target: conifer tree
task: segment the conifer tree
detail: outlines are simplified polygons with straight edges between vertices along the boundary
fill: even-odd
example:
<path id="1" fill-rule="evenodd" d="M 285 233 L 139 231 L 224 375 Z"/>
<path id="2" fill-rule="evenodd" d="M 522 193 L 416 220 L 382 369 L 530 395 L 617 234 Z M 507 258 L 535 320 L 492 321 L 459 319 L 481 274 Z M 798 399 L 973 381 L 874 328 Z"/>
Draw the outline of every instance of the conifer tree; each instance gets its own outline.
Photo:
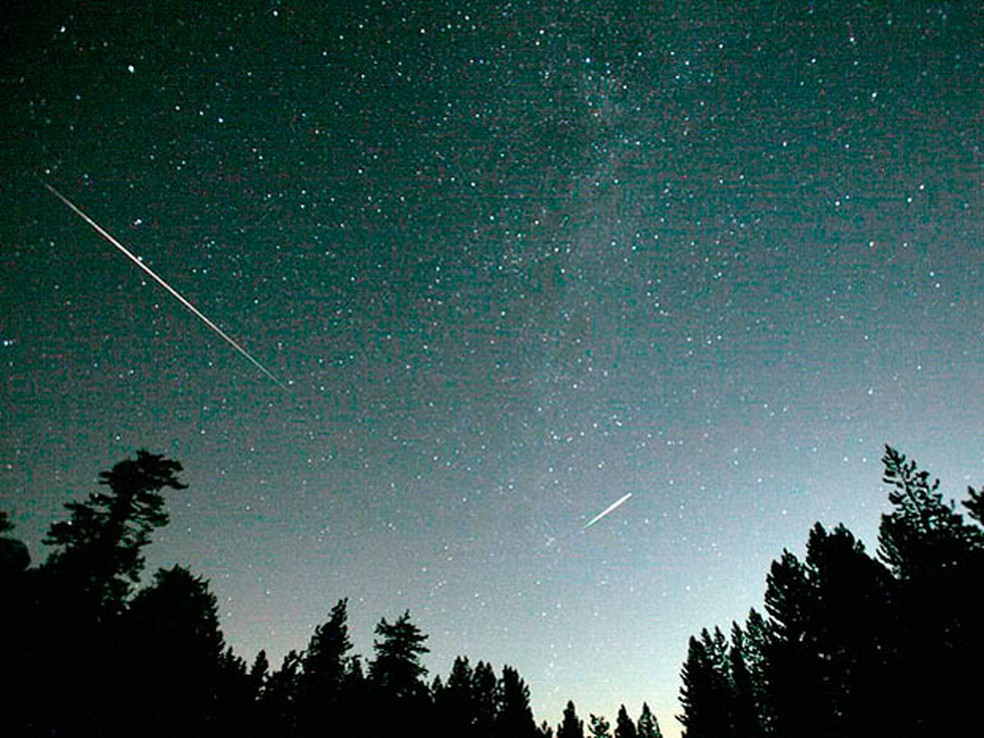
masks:
<path id="1" fill-rule="evenodd" d="M 261 649 L 256 655 L 249 671 L 249 676 L 252 686 L 254 692 L 258 697 L 262 691 L 269 676 L 269 662 L 265 650 Z"/>
<path id="2" fill-rule="evenodd" d="M 454 661 L 446 683 L 439 684 L 439 676 L 435 681 L 433 692 L 437 718 L 439 723 L 438 730 L 439 734 L 451 738 L 467 738 L 474 734 L 475 710 L 473 688 L 473 670 L 467 657 L 457 656 Z"/>
<path id="3" fill-rule="evenodd" d="M 892 447 L 886 446 L 884 481 L 892 486 L 889 497 L 894 509 L 882 517 L 879 532 L 879 554 L 899 580 L 897 601 L 898 625 L 894 637 L 897 664 L 892 670 L 893 682 L 898 685 L 894 698 L 910 707 L 907 721 L 917 729 L 947 736 L 964 732 L 970 708 L 979 698 L 979 685 L 964 676 L 979 670 L 984 657 L 984 603 L 980 582 L 984 581 L 984 532 L 979 525 L 966 522 L 951 500 L 948 504 L 938 490 L 940 483 Z M 971 489 L 970 499 L 963 503 L 973 519 L 980 510 L 980 497 Z"/>
<path id="4" fill-rule="evenodd" d="M 732 714 L 731 737 L 736 738 L 759 738 L 763 733 L 760 716 L 762 711 L 759 689 L 755 682 L 749 663 L 748 649 L 746 636 L 737 623 L 733 623 L 730 649 L 728 655 L 732 689 Z"/>
<path id="5" fill-rule="evenodd" d="M 589 731 L 591 738 L 612 738 L 611 733 L 611 727 L 609 722 L 602 716 L 591 714 L 589 716 Z"/>
<path id="6" fill-rule="evenodd" d="M 322 734 L 329 715 L 333 715 L 336 728 L 341 729 L 346 720 L 342 715 L 340 699 L 347 666 L 347 653 L 353 648 L 348 636 L 347 615 L 347 599 L 340 599 L 332 609 L 328 620 L 316 628 L 302 657 L 301 670 L 298 679 L 298 699 L 297 710 L 301 736 L 312 736 Z"/>
<path id="7" fill-rule="evenodd" d="M 421 662 L 421 655 L 430 651 L 424 644 L 428 637 L 422 633 L 418 627 L 411 622 L 409 611 L 405 611 L 395 622 L 389 624 L 384 617 L 377 626 L 375 632 L 381 639 L 374 641 L 375 659 L 370 665 L 369 678 L 385 692 L 398 697 L 415 696 L 425 691 L 425 686 L 421 680 L 428 672 Z"/>
<path id="8" fill-rule="evenodd" d="M 109 491 L 91 493 L 85 501 L 68 501 L 69 519 L 52 523 L 44 542 L 53 548 L 41 568 L 25 572 L 30 594 L 22 599 L 20 636 L 6 651 L 9 666 L 16 669 L 23 694 L 17 702 L 35 732 L 55 734 L 86 733 L 105 723 L 102 714 L 108 708 L 104 693 L 124 690 L 130 681 L 118 664 L 120 620 L 144 566 L 142 550 L 150 541 L 152 532 L 167 523 L 162 490 L 186 488 L 178 479 L 180 463 L 140 450 L 135 459 L 127 459 L 99 474 L 99 483 Z"/>
<path id="9" fill-rule="evenodd" d="M 584 728 L 583 721 L 578 718 L 573 701 L 568 701 L 562 716 L 562 721 L 557 730 L 556 738 L 584 738 Z"/>
<path id="10" fill-rule="evenodd" d="M 279 669 L 272 672 L 266 680 L 259 701 L 260 722 L 263 727 L 261 734 L 281 736 L 283 738 L 288 738 L 297 734 L 297 707 L 298 683 L 302 660 L 302 655 L 294 650 L 290 650 L 285 656 Z"/>
<path id="11" fill-rule="evenodd" d="M 472 675 L 472 707 L 473 713 L 472 722 L 474 735 L 484 738 L 493 734 L 495 721 L 498 710 L 498 697 L 497 690 L 498 682 L 493 667 L 489 663 L 478 661 Z"/>
<path id="12" fill-rule="evenodd" d="M 10 520 L 8 512 L 0 510 L 0 585 L 8 578 L 20 573 L 27 569 L 30 563 L 30 556 L 26 545 L 20 540 L 13 538 L 10 534 L 14 526 Z"/>
<path id="13" fill-rule="evenodd" d="M 638 738 L 663 738 L 657 719 L 652 713 L 647 703 L 643 702 L 641 713 L 636 726 L 637 728 Z"/>
<path id="14" fill-rule="evenodd" d="M 127 677 L 120 685 L 126 692 L 109 712 L 114 721 L 131 734 L 139 726 L 138 732 L 147 736 L 200 735 L 216 722 L 217 707 L 216 700 L 223 674 L 224 639 L 219 625 L 217 602 L 206 581 L 180 566 L 157 571 L 151 585 L 137 594 L 124 620 L 125 638 L 125 656 L 121 671 Z M 150 697 L 169 708 L 147 721 L 146 701 Z M 233 662 L 225 664 L 232 670 L 237 665 Z M 105 725 L 101 733 L 110 732 Z"/>
<path id="15" fill-rule="evenodd" d="M 391 624 L 382 619 L 375 630 L 380 639 L 374 641 L 375 659 L 369 664 L 369 681 L 372 687 L 375 701 L 374 708 L 378 711 L 377 728 L 379 734 L 385 736 L 391 734 L 420 735 L 431 732 L 433 728 L 432 704 L 427 686 L 423 680 L 427 672 L 421 661 L 421 655 L 430 651 L 423 643 L 428 639 L 410 619 L 410 615 L 408 610 Z"/>
<path id="16" fill-rule="evenodd" d="M 894 487 L 888 497 L 894 508 L 892 512 L 883 515 L 879 532 L 879 554 L 897 576 L 903 580 L 938 576 L 967 562 L 971 551 L 984 549 L 984 532 L 978 527 L 967 524 L 952 503 L 947 504 L 939 490 L 939 479 L 930 482 L 929 473 L 918 469 L 915 460 L 911 461 L 890 446 L 886 446 L 883 462 L 885 467 L 884 481 Z M 969 506 L 973 512 L 975 503 L 972 496 Z"/>
<path id="17" fill-rule="evenodd" d="M 509 666 L 504 666 L 497 690 L 497 701 L 498 709 L 495 719 L 494 735 L 500 738 L 534 738 L 536 734 L 536 725 L 530 703 L 530 690 L 516 670 Z"/>
<path id="18" fill-rule="evenodd" d="M 65 506 L 71 513 L 69 520 L 53 523 L 44 542 L 54 548 L 45 565 L 47 570 L 56 574 L 61 587 L 68 587 L 77 593 L 84 593 L 96 609 L 118 612 L 140 576 L 144 561 L 140 550 L 150 542 L 151 533 L 168 522 L 161 490 L 167 488 L 179 490 L 187 487 L 176 478 L 182 468 L 179 462 L 140 449 L 135 460 L 127 459 L 115 465 L 111 471 L 99 473 L 99 484 L 109 487 L 109 493 L 91 493 L 85 502 L 69 501 Z"/>
<path id="19" fill-rule="evenodd" d="M 685 713 L 679 717 L 686 728 L 688 738 L 712 738 L 729 735 L 733 724 L 733 694 L 728 661 L 728 643 L 722 632 L 716 627 L 712 635 L 705 627 L 700 634 L 700 639 L 691 638 L 688 647 L 688 655 L 681 674 L 683 684 L 681 688 L 680 701 Z"/>
<path id="20" fill-rule="evenodd" d="M 636 726 L 628 714 L 624 704 L 620 706 L 617 716 L 614 738 L 639 738 Z"/>
<path id="21" fill-rule="evenodd" d="M 825 685 L 826 670 L 818 648 L 817 605 L 806 566 L 792 553 L 784 551 L 779 561 L 773 562 L 767 580 L 765 599 L 766 609 L 772 620 L 773 637 L 768 654 L 768 681 L 771 686 L 770 700 L 775 717 L 775 729 L 780 736 L 819 736 L 830 727 L 827 723 L 831 710 Z"/>
<path id="22" fill-rule="evenodd" d="M 984 486 L 979 491 L 969 486 L 968 489 L 968 499 L 963 501 L 962 504 L 968 511 L 969 516 L 984 526 Z"/>

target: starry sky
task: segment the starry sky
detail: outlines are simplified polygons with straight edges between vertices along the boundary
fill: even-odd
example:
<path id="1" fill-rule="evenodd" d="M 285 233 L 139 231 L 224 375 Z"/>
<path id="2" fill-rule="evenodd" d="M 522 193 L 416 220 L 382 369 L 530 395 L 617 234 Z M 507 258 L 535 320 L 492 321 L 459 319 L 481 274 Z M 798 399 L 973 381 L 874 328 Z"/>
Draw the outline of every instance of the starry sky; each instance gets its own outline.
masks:
<path id="1" fill-rule="evenodd" d="M 886 506 L 879 459 L 886 441 L 918 459 L 956 497 L 984 478 L 981 131 L 982 16 L 972 2 L 446 1 L 150 2 L 140 5 L 54 1 L 7 9 L 2 20 L 0 189 L 0 498 L 39 561 L 41 534 L 69 500 L 93 491 L 97 473 L 143 447 L 183 462 L 188 490 L 169 496 L 172 523 L 155 536 L 149 566 L 183 563 L 212 581 L 227 639 L 246 660 L 265 647 L 276 664 L 289 648 L 301 649 L 337 599 L 347 596 L 355 651 L 370 655 L 374 623 L 407 610 L 429 637 L 431 674 L 446 674 L 455 655 L 515 666 L 531 687 L 536 718 L 556 724 L 568 698 L 584 717 L 650 702 L 668 736 L 676 734 L 678 675 L 690 634 L 743 617 L 761 602 L 767 566 L 786 547 L 800 552 L 812 522 L 845 523 L 872 548 L 879 514 Z M 141 258 L 288 387 L 277 386 L 43 188 L 51 183 Z M 630 492 L 624 504 L 585 531 L 587 521 Z"/>

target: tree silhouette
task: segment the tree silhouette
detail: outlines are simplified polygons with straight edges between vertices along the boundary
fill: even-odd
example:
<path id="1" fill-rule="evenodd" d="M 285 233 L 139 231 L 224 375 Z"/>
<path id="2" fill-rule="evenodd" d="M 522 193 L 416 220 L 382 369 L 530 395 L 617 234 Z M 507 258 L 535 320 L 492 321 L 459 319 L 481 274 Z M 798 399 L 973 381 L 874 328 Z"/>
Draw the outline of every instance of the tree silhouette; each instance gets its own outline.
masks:
<path id="1" fill-rule="evenodd" d="M 249 671 L 249 676 L 253 692 L 258 696 L 262 693 L 269 675 L 269 661 L 265 650 L 261 649 L 255 657 Z"/>
<path id="2" fill-rule="evenodd" d="M 44 541 L 55 549 L 48 558 L 44 566 L 59 578 L 61 585 L 86 596 L 98 612 L 118 612 L 140 576 L 145 561 L 139 551 L 150 542 L 151 533 L 168 522 L 161 490 L 168 488 L 179 490 L 187 487 L 176 478 L 182 468 L 179 462 L 139 449 L 136 460 L 128 459 L 116 464 L 111 471 L 99 473 L 99 484 L 109 487 L 109 493 L 92 492 L 84 502 L 70 501 L 64 505 L 71 512 L 69 520 L 53 523 Z"/>
<path id="3" fill-rule="evenodd" d="M 984 658 L 984 633 L 979 625 L 984 621 L 984 601 L 980 584 L 984 579 L 984 532 L 979 525 L 967 523 L 952 502 L 946 503 L 938 490 L 939 483 L 890 446 L 885 447 L 883 480 L 892 487 L 888 497 L 894 509 L 881 517 L 878 553 L 898 579 L 894 644 L 897 658 L 891 669 L 896 698 L 908 706 L 907 723 L 941 735 L 965 732 L 969 708 L 978 698 L 979 686 L 964 675 L 978 671 Z M 972 488 L 963 505 L 978 523 L 981 498 Z"/>
<path id="4" fill-rule="evenodd" d="M 346 599 L 339 600 L 301 653 L 291 651 L 273 674 L 262 650 L 250 667 L 225 644 L 209 583 L 179 565 L 158 571 L 150 585 L 134 594 L 152 532 L 167 521 L 161 490 L 182 488 L 179 463 L 142 451 L 99 476 L 109 491 L 67 504 L 70 519 L 52 524 L 46 542 L 55 548 L 42 567 L 31 570 L 25 545 L 11 537 L 9 516 L 0 511 L 0 632 L 7 673 L 5 727 L 14 735 L 116 736 L 215 735 L 297 738 L 358 733 L 367 738 L 428 734 L 440 738 L 553 738 L 550 726 L 534 724 L 528 686 L 513 667 L 505 666 L 499 679 L 490 664 L 458 656 L 446 680 L 437 677 L 429 691 L 422 661 L 427 638 L 405 612 L 395 622 L 379 621 L 367 677 L 358 656 L 350 656 Z M 785 550 L 766 575 L 765 617 L 752 609 L 743 627 L 732 622 L 729 638 L 717 627 L 689 640 L 680 696 L 686 738 L 867 738 L 875 736 L 973 735 L 984 650 L 984 490 L 968 489 L 967 519 L 914 462 L 886 446 L 884 480 L 890 484 L 890 511 L 882 515 L 877 559 L 841 524 L 829 530 L 818 523 L 809 531 L 803 560 Z M 621 704 L 614 738 L 662 738 L 657 721 L 646 703 L 635 725 Z M 584 738 L 584 726 L 569 700 L 556 738 Z M 603 716 L 590 715 L 588 732 L 596 738 L 611 738 L 611 726 Z"/>
<path id="5" fill-rule="evenodd" d="M 652 713 L 647 703 L 643 702 L 640 718 L 639 716 L 636 726 L 638 738 L 662 738 L 662 734 L 657 719 Z"/>
<path id="6" fill-rule="evenodd" d="M 762 657 L 754 637 L 749 637 L 737 623 L 733 623 L 731 635 L 731 645 L 728 655 L 731 678 L 732 700 L 732 731 L 735 738 L 758 738 L 766 734 L 767 718 L 767 710 L 764 691 L 765 687 L 763 680 Z M 748 620 L 762 620 L 753 609 Z"/>
<path id="7" fill-rule="evenodd" d="M 497 701 L 498 697 L 497 690 L 498 684 L 494 669 L 488 662 L 478 661 L 472 675 L 472 705 L 473 713 L 472 722 L 474 735 L 484 738 L 492 735 L 498 709 Z"/>
<path id="8" fill-rule="evenodd" d="M 939 480 L 930 481 L 929 473 L 917 469 L 915 461 L 907 461 L 905 456 L 887 445 L 883 461 L 885 468 L 884 481 L 894 487 L 888 497 L 894 508 L 892 512 L 883 515 L 879 532 L 879 554 L 898 578 L 905 580 L 937 577 L 949 570 L 965 565 L 971 553 L 984 547 L 984 532 L 979 527 L 968 525 L 952 503 L 947 504 L 938 490 Z M 964 504 L 973 512 L 979 505 L 971 492 L 971 500 Z"/>
<path id="9" fill-rule="evenodd" d="M 439 735 L 457 738 L 468 738 L 475 734 L 474 726 L 475 712 L 473 689 L 473 671 L 467 657 L 457 656 L 454 661 L 446 682 L 441 684 L 439 676 L 435 681 L 433 692 L 438 724 Z"/>
<path id="10" fill-rule="evenodd" d="M 963 501 L 962 504 L 968 511 L 969 515 L 980 524 L 984 524 L 984 486 L 980 490 L 976 490 L 972 487 L 967 487 L 968 499 Z"/>
<path id="11" fill-rule="evenodd" d="M 126 734 L 132 734 L 135 725 L 146 736 L 199 735 L 216 730 L 219 710 L 217 699 L 222 679 L 241 668 L 230 656 L 226 657 L 224 639 L 219 626 L 216 600 L 206 581 L 180 566 L 157 571 L 151 585 L 137 594 L 123 620 L 125 635 L 121 672 L 127 676 L 119 685 L 125 697 L 108 712 Z M 147 720 L 147 697 L 166 707 L 152 720 Z M 121 712 L 126 718 L 119 720 Z"/>
<path id="12" fill-rule="evenodd" d="M 260 722 L 262 727 L 261 734 L 266 735 L 293 736 L 297 734 L 296 708 L 299 678 L 302 656 L 296 650 L 290 650 L 284 657 L 279 669 L 272 672 L 266 680 L 259 697 Z"/>
<path id="13" fill-rule="evenodd" d="M 231 647 L 227 647 L 218 661 L 212 721 L 212 735 L 241 738 L 260 737 L 260 715 L 258 707 L 258 696 L 262 680 L 257 680 L 252 667 L 248 668 L 246 662 L 240 657 L 236 655 Z"/>
<path id="14" fill-rule="evenodd" d="M 176 462 L 139 450 L 136 459 L 127 459 L 99 475 L 99 482 L 110 490 L 91 494 L 85 501 L 68 501 L 69 519 L 51 524 L 45 543 L 53 547 L 42 567 L 21 572 L 14 637 L 6 647 L 6 666 L 19 676 L 17 692 L 11 702 L 17 706 L 12 721 L 22 733 L 55 734 L 84 733 L 102 722 L 104 712 L 109 709 L 105 694 L 117 691 L 126 679 L 119 665 L 121 628 L 120 619 L 127 609 L 127 599 L 139 577 L 143 564 L 141 549 L 149 543 L 152 531 L 167 522 L 161 489 L 185 487 L 176 477 L 182 466 Z"/>
<path id="15" fill-rule="evenodd" d="M 353 648 L 348 636 L 347 615 L 347 599 L 342 599 L 332 608 L 328 620 L 316 628 L 302 657 L 302 669 L 297 680 L 297 717 L 302 737 L 323 734 L 329 717 L 335 713 L 333 722 L 337 730 L 348 722 L 347 716 L 343 716 L 342 691 L 348 665 L 347 653 Z"/>
<path id="16" fill-rule="evenodd" d="M 424 644 L 428 637 L 411 621 L 409 611 L 405 611 L 395 622 L 389 624 L 384 617 L 377 626 L 375 631 L 379 639 L 374 641 L 375 659 L 370 663 L 368 679 L 375 693 L 376 709 L 380 711 L 375 725 L 379 735 L 386 736 L 395 733 L 421 734 L 430 730 L 432 724 L 431 703 L 427 687 L 422 680 L 428 672 L 421 662 L 421 655 L 430 651 Z"/>
<path id="17" fill-rule="evenodd" d="M 635 724 L 629 716 L 627 712 L 624 704 L 621 704 L 616 719 L 615 738 L 638 738 L 638 733 Z"/>
<path id="18" fill-rule="evenodd" d="M 14 527 L 7 512 L 0 510 L 0 583 L 5 581 L 22 572 L 30 566 L 30 556 L 26 545 L 21 541 L 9 535 Z"/>
<path id="19" fill-rule="evenodd" d="M 680 700 L 685 712 L 678 718 L 685 725 L 687 738 L 710 738 L 730 734 L 733 728 L 733 694 L 729 668 L 727 640 L 719 629 L 715 628 L 713 635 L 705 628 L 698 639 L 691 637 L 688 646 L 688 655 L 681 674 L 682 682 Z"/>
<path id="20" fill-rule="evenodd" d="M 391 624 L 383 618 L 377 626 L 375 632 L 381 639 L 374 641 L 375 659 L 370 665 L 369 678 L 386 692 L 398 697 L 415 696 L 421 694 L 425 686 L 421 680 L 427 672 L 420 659 L 422 654 L 429 652 L 428 648 L 423 645 L 427 638 L 411 621 L 409 611 L 406 611 Z"/>
<path id="21" fill-rule="evenodd" d="M 557 730 L 556 738 L 584 738 L 584 728 L 583 721 L 578 718 L 575 706 L 572 701 L 568 701 L 563 714 L 562 721 Z"/>
<path id="22" fill-rule="evenodd" d="M 841 524 L 830 530 L 818 523 L 810 530 L 803 562 L 787 550 L 769 569 L 765 598 L 768 621 L 752 610 L 744 629 L 733 623 L 729 644 L 718 629 L 691 639 L 682 674 L 681 702 L 687 738 L 718 736 L 722 738 L 781 738 L 960 735 L 975 723 L 979 681 L 972 677 L 984 662 L 984 601 L 980 584 L 984 579 L 984 532 L 978 524 L 984 512 L 984 494 L 970 490 L 964 505 L 975 523 L 967 522 L 953 503 L 946 503 L 928 474 L 890 447 L 886 447 L 884 480 L 893 487 L 888 497 L 893 509 L 881 517 L 878 560 Z"/>
<path id="23" fill-rule="evenodd" d="M 504 665 L 498 685 L 497 695 L 498 711 L 496 715 L 494 735 L 498 738 L 535 738 L 537 732 L 536 725 L 530 703 L 530 690 L 516 670 Z"/>
<path id="24" fill-rule="evenodd" d="M 591 738 L 612 738 L 610 723 L 603 716 L 599 716 L 594 714 L 589 714 L 589 731 Z"/>

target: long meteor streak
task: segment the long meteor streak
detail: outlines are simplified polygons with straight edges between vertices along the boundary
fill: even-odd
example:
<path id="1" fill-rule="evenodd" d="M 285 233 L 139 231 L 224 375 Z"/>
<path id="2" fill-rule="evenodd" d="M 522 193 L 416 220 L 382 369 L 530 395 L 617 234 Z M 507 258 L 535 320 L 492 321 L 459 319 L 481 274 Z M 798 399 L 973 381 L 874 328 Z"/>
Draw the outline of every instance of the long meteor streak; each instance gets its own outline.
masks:
<path id="1" fill-rule="evenodd" d="M 584 526 L 583 530 L 587 529 L 595 524 L 619 507 L 631 497 L 632 497 L 632 493 L 628 493 L 610 505 L 604 510 L 593 518 Z"/>
<path id="2" fill-rule="evenodd" d="M 121 252 L 182 304 L 271 380 L 283 389 L 288 390 L 287 386 L 278 379 L 238 343 L 221 329 L 169 284 L 115 238 L 54 187 L 38 177 L 40 183 L 64 204 Z"/>

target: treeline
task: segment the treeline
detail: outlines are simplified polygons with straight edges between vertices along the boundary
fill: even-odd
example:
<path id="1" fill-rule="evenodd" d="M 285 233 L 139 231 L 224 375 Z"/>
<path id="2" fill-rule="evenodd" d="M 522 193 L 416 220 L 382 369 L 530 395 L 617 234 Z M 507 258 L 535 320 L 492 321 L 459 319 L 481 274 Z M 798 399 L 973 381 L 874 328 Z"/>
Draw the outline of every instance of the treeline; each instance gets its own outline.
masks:
<path id="1" fill-rule="evenodd" d="M 66 504 L 68 519 L 52 524 L 44 541 L 52 550 L 43 565 L 31 569 L 26 545 L 12 537 L 9 517 L 0 511 L 0 649 L 5 680 L 0 718 L 3 735 L 87 737 L 227 736 L 276 738 L 430 736 L 437 738 L 547 738 L 555 733 L 546 723 L 535 725 L 528 687 L 515 669 L 505 665 L 498 675 L 490 664 L 458 656 L 445 680 L 437 677 L 428 683 L 422 660 L 427 638 L 405 612 L 392 622 L 382 619 L 376 627 L 372 658 L 366 663 L 352 651 L 347 622 L 347 599 L 337 601 L 302 652 L 292 651 L 273 669 L 262 650 L 249 666 L 226 645 L 219 623 L 217 603 L 206 581 L 180 566 L 159 570 L 145 588 L 137 589 L 144 567 L 143 550 L 155 529 L 168 524 L 163 491 L 183 489 L 178 462 L 143 451 L 99 475 L 105 490 Z M 637 725 L 620 708 L 616 738 L 660 738 L 659 726 L 645 704 Z M 556 738 L 581 738 L 584 729 L 570 703 Z M 591 716 L 591 727 L 607 726 L 602 717 Z"/>
<path id="2" fill-rule="evenodd" d="M 818 523 L 809 533 L 804 561 L 787 551 L 770 568 L 765 596 L 765 617 L 752 609 L 744 625 L 733 624 L 727 636 L 718 627 L 690 639 L 681 692 L 685 738 L 820 738 L 924 737 L 978 735 L 984 726 L 978 701 L 984 694 L 984 492 L 970 488 L 962 505 L 970 520 L 938 492 L 939 483 L 894 449 L 886 446 L 883 480 L 890 485 L 891 512 L 881 516 L 876 557 L 868 554 L 862 544 L 842 525 L 828 531 Z"/>
<path id="3" fill-rule="evenodd" d="M 9 518 L 0 511 L 0 651 L 5 681 L 0 716 L 4 736 L 220 736 L 306 738 L 350 735 L 460 738 L 660 738 L 660 727 L 646 704 L 636 721 L 621 706 L 614 727 L 601 715 L 589 715 L 587 727 L 570 702 L 557 729 L 534 723 L 527 686 L 516 670 L 457 657 L 449 674 L 429 681 L 422 661 L 427 639 L 407 613 L 378 623 L 370 660 L 351 653 L 345 598 L 336 603 L 302 652 L 291 652 L 273 669 L 262 650 L 249 666 L 227 646 L 219 625 L 217 604 L 207 582 L 180 566 L 158 571 L 148 586 L 137 588 L 144 566 L 142 552 L 154 530 L 168 523 L 162 491 L 182 488 L 179 463 L 142 451 L 99 475 L 105 490 L 66 504 L 69 519 L 52 524 L 45 540 L 52 550 L 43 565 L 31 568 L 26 545 L 12 537 Z M 810 532 L 803 561 L 786 550 L 768 573 L 764 615 L 752 610 L 744 624 L 704 631 L 690 640 L 682 675 L 680 720 L 687 738 L 852 738 L 974 735 L 980 730 L 978 699 L 984 682 L 984 494 L 969 488 L 963 514 L 937 491 L 940 483 L 888 446 L 883 460 L 891 510 L 882 516 L 875 557 L 843 526 L 828 530 L 818 523 Z"/>

